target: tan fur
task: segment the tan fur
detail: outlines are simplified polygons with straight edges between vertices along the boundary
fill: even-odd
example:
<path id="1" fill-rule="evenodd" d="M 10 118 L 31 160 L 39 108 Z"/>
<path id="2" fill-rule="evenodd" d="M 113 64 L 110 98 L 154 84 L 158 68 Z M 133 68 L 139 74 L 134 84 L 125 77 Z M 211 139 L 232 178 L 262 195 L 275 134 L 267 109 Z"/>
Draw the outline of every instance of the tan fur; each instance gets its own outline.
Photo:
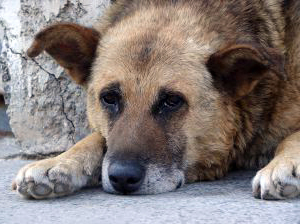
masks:
<path id="1" fill-rule="evenodd" d="M 53 197 L 70 193 L 88 184 L 93 178 L 83 172 L 82 166 L 88 166 L 99 176 L 99 166 L 102 161 L 102 183 L 105 191 L 116 193 L 109 182 L 107 171 L 110 164 L 117 159 L 139 160 L 146 164 L 147 173 L 145 182 L 137 193 L 143 194 L 156 193 L 173 190 L 183 182 L 191 182 L 221 178 L 232 168 L 265 168 L 258 172 L 253 182 L 254 196 L 265 199 L 294 197 L 300 193 L 300 155 L 299 151 L 300 107 L 300 18 L 299 14 L 300 4 L 296 0 L 234 1 L 215 1 L 119 0 L 109 8 L 107 12 L 93 30 L 70 24 L 55 25 L 39 33 L 29 52 L 29 56 L 36 56 L 44 49 L 66 69 L 76 65 L 71 56 L 76 52 L 81 52 L 85 60 L 85 68 L 70 72 L 71 78 L 87 87 L 88 95 L 87 113 L 91 127 L 98 137 L 87 138 L 59 157 L 37 163 L 21 170 L 16 181 L 20 194 L 37 198 Z M 81 182 L 71 182 L 67 187 L 73 189 L 55 194 L 55 183 L 43 180 L 48 178 L 45 172 L 51 166 L 59 173 L 71 175 L 80 172 Z M 162 94 L 181 96 L 183 102 L 179 109 L 162 118 L 157 108 Z M 118 114 L 114 115 L 103 106 L 102 97 L 103 93 L 113 91 L 120 92 L 121 103 L 118 108 Z M 46 190 L 44 195 L 36 195 L 33 189 L 41 184 Z M 107 147 L 107 152 L 102 159 L 102 153 L 95 154 L 95 148 Z M 61 52 L 59 47 L 66 39 L 71 43 Z M 33 186 L 26 180 L 26 176 L 36 182 Z M 82 151 L 94 158 L 90 160 L 83 156 Z M 64 155 L 67 155 L 74 165 L 70 166 Z M 69 165 L 67 169 L 55 168 L 65 164 Z M 80 58 L 73 58 L 78 61 L 80 69 Z M 56 35 L 61 38 L 53 40 Z M 65 184 L 64 178 L 59 181 Z"/>

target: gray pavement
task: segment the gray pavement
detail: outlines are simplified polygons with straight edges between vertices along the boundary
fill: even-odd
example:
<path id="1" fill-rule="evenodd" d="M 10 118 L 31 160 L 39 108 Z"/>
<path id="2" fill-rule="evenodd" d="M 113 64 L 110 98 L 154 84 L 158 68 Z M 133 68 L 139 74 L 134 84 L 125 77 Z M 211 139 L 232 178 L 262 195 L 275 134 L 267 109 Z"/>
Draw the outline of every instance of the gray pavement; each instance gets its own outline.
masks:
<path id="1" fill-rule="evenodd" d="M 3 158 L 11 156 L 19 155 L 19 154 L 23 152 L 21 152 L 21 148 L 18 144 L 15 138 L 9 137 L 1 138 L 1 135 L 0 138 L 0 159 Z"/>
<path id="2" fill-rule="evenodd" d="M 220 181 L 198 183 L 188 185 L 174 192 L 166 193 L 157 195 L 139 196 L 125 196 L 111 195 L 103 192 L 100 188 L 92 189 L 86 189 L 71 196 L 57 199 L 45 200 L 26 200 L 21 198 L 14 192 L 10 190 L 11 181 L 20 168 L 31 161 L 13 160 L 0 160 L 1 177 L 0 180 L 0 224 L 6 224 L 17 223 L 15 224 L 30 223 L 53 224 L 58 223 L 67 224 L 104 223 L 108 224 L 129 223 L 152 223 L 224 223 L 228 224 L 235 223 L 259 223 L 286 224 L 300 223 L 300 199 L 281 201 L 264 201 L 253 198 L 251 194 L 251 187 L 250 182 L 254 172 L 247 171 L 241 172 L 234 172 L 224 179 Z"/>
<path id="3" fill-rule="evenodd" d="M 11 128 L 10 128 L 8 116 L 6 115 L 5 108 L 0 106 L 0 131 L 11 131 Z"/>

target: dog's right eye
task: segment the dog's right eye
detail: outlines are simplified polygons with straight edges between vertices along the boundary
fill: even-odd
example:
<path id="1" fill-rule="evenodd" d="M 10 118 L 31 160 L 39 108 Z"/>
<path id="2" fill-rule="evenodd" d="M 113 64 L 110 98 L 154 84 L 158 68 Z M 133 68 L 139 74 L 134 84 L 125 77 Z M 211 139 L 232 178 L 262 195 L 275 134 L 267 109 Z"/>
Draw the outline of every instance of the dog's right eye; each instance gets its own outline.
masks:
<path id="1" fill-rule="evenodd" d="M 106 94 L 108 95 L 104 95 L 102 98 L 103 103 L 107 105 L 115 105 L 117 103 L 118 99 L 118 97 L 114 94 Z"/>
<path id="2" fill-rule="evenodd" d="M 116 113 L 119 111 L 119 106 L 121 97 L 119 93 L 115 91 L 111 91 L 109 92 L 105 92 L 101 94 L 100 98 L 102 105 L 106 108 L 111 112 Z"/>

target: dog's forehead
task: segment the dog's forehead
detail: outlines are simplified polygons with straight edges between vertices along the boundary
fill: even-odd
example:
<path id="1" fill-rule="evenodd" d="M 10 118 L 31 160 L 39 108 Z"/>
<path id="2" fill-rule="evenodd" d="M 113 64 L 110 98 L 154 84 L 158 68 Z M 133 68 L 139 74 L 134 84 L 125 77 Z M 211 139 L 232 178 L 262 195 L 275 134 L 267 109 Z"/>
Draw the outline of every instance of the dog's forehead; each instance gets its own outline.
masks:
<path id="1" fill-rule="evenodd" d="M 205 87 L 209 86 L 211 82 L 210 77 L 206 68 L 205 62 L 210 54 L 210 48 L 205 44 L 199 44 L 193 38 L 184 36 L 171 36 L 169 33 L 163 32 L 159 34 L 150 30 L 139 30 L 133 35 L 125 33 L 122 37 L 118 38 L 114 37 L 108 40 L 102 41 L 99 50 L 99 56 L 94 63 L 93 80 L 94 90 L 99 91 L 111 83 L 120 83 L 120 85 L 127 94 L 131 93 L 145 95 L 149 98 L 155 97 L 160 88 L 165 88 L 180 92 L 186 95 L 190 95 L 194 94 L 194 90 L 200 86 Z"/>

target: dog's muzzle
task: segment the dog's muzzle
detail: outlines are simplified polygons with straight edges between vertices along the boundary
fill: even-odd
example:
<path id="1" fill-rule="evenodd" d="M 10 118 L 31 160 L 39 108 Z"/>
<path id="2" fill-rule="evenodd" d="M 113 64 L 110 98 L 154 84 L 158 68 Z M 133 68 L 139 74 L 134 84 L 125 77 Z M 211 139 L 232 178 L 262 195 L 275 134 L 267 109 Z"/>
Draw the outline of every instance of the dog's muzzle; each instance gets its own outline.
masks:
<path id="1" fill-rule="evenodd" d="M 183 185 L 185 181 L 184 176 L 184 171 L 178 168 L 176 164 L 172 164 L 172 166 L 167 166 L 164 164 L 159 164 L 146 162 L 142 159 L 136 158 L 136 156 L 125 155 L 119 154 L 118 156 L 114 156 L 106 154 L 103 160 L 102 167 L 102 172 L 101 179 L 103 190 L 106 192 L 116 194 L 131 194 L 135 195 L 148 194 L 154 194 L 161 193 L 174 190 Z"/>

